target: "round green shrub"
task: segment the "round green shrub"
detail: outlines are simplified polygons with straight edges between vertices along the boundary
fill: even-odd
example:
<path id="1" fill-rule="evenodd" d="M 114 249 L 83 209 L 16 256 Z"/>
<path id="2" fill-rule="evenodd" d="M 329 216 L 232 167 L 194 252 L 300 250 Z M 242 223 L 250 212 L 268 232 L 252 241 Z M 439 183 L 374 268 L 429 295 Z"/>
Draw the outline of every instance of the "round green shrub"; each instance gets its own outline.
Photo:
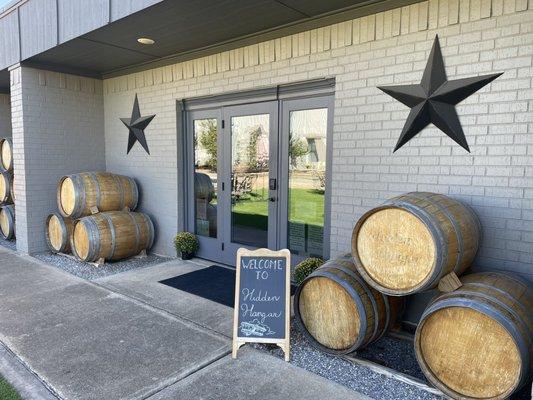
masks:
<path id="1" fill-rule="evenodd" d="M 189 232 L 180 232 L 175 236 L 174 240 L 174 244 L 177 252 L 182 253 L 194 254 L 199 248 L 199 243 L 197 237 L 193 234 Z"/>
<path id="2" fill-rule="evenodd" d="M 324 259 L 311 257 L 304 260 L 299 263 L 296 267 L 294 276 L 297 283 L 301 284 L 304 279 L 310 274 L 324 263 Z"/>

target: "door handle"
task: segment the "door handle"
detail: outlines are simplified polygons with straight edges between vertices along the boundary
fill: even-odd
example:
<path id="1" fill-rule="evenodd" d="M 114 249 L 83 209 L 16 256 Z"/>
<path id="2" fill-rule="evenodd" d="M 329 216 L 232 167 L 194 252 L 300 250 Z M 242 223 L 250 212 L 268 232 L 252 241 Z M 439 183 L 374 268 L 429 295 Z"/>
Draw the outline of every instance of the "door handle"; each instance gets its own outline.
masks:
<path id="1" fill-rule="evenodd" d="M 276 197 L 270 197 L 269 200 L 271 202 L 275 202 L 276 201 Z"/>

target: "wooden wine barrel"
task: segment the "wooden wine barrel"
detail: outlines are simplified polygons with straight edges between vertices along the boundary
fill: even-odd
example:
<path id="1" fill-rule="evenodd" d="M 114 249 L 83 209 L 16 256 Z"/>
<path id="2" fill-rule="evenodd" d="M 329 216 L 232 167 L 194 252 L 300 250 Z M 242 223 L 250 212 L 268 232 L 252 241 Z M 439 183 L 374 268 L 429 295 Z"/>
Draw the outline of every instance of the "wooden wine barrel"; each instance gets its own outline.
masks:
<path id="1" fill-rule="evenodd" d="M 0 208 L 0 233 L 4 239 L 10 240 L 15 238 L 15 212 L 14 205 L 5 205 Z"/>
<path id="2" fill-rule="evenodd" d="M 48 216 L 46 222 L 46 237 L 47 243 L 51 251 L 55 253 L 70 253 L 71 249 L 70 244 L 73 228 L 73 220 L 70 218 L 65 218 L 57 213 L 53 213 Z"/>
<path id="3" fill-rule="evenodd" d="M 119 260 L 139 254 L 143 250 L 147 250 L 152 246 L 154 238 L 154 227 L 150 218 L 145 214 L 136 212 L 120 211 L 112 211 L 88 216 L 74 222 L 74 228 L 71 243 L 72 253 L 81 260 L 93 262 L 102 258 L 106 260 Z"/>
<path id="4" fill-rule="evenodd" d="M 297 289 L 294 300 L 294 310 L 297 322 L 303 333 L 315 347 L 332 354 L 346 354 L 354 351 L 380 338 L 393 324 L 403 309 L 404 299 L 396 297 L 389 297 L 379 292 L 368 285 L 357 272 L 350 255 L 346 255 L 337 259 L 328 261 L 308 276 Z"/>
<path id="5" fill-rule="evenodd" d="M 195 199 L 206 199 L 208 203 L 213 199 L 215 192 L 214 186 L 212 180 L 207 174 L 195 172 L 194 177 Z"/>
<path id="6" fill-rule="evenodd" d="M 7 171 L 12 171 L 13 169 L 12 143 L 12 140 L 9 138 L 0 138 L 0 170 Z"/>
<path id="7" fill-rule="evenodd" d="M 106 172 L 83 172 L 77 174 L 69 175 L 62 178 L 59 183 L 57 195 L 58 207 L 61 214 L 66 217 L 77 218 L 92 214 L 91 208 L 96 207 L 100 212 L 111 211 L 120 211 L 127 207 L 132 211 L 136 208 L 138 200 L 138 188 L 134 180 L 129 177 Z"/>
<path id="8" fill-rule="evenodd" d="M 426 290 L 437 286 L 440 279 L 452 271 L 459 275 L 471 265 L 479 245 L 481 230 L 478 218 L 470 208 L 456 200 L 440 194 L 414 192 L 390 199 L 382 206 L 370 210 L 361 217 L 354 228 L 352 238 L 352 253 L 357 269 L 367 282 L 379 291 L 391 295 L 405 295 Z"/>
<path id="9" fill-rule="evenodd" d="M 496 273 L 480 273 L 466 276 L 461 279 L 463 286 L 453 292 L 442 294 L 432 301 L 423 314 L 415 335 L 415 348 L 417 358 L 423 372 L 432 383 L 446 394 L 455 399 L 505 399 L 532 378 L 533 336 L 533 287 L 526 281 L 513 276 Z"/>
<path id="10" fill-rule="evenodd" d="M 5 171 L 0 171 L 0 204 L 8 204 L 13 201 L 12 194 L 12 173 Z"/>

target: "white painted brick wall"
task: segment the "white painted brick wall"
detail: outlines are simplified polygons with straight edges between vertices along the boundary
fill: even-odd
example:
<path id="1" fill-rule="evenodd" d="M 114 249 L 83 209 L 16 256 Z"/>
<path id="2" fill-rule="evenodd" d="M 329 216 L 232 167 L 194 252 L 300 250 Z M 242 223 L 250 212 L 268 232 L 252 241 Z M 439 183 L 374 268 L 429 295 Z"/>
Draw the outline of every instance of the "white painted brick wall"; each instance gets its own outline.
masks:
<path id="1" fill-rule="evenodd" d="M 0 137 L 11 137 L 11 111 L 10 96 L 7 94 L 0 94 Z"/>
<path id="2" fill-rule="evenodd" d="M 14 167 L 16 202 L 16 223 L 17 249 L 27 253 L 33 253 L 45 250 L 45 219 L 48 214 L 57 211 L 56 191 L 58 180 L 64 175 L 81 171 L 105 169 L 105 155 L 103 121 L 104 116 L 102 88 L 102 81 L 19 66 L 11 70 L 11 85 Z"/>
<path id="3" fill-rule="evenodd" d="M 179 216 L 177 178 L 176 129 L 176 100 L 324 77 L 335 77 L 336 83 L 333 140 L 331 242 L 332 256 L 348 250 L 353 226 L 360 215 L 390 197 L 408 191 L 433 191 L 449 195 L 470 204 L 479 215 L 484 228 L 483 242 L 474 266 L 482 268 L 517 271 L 533 280 L 533 4 L 521 1 L 495 0 L 473 8 L 465 0 L 445 1 L 431 0 L 426 2 L 295 35 L 200 59 L 104 81 L 106 160 L 108 170 L 130 174 L 138 179 L 143 189 L 142 207 L 153 215 L 159 229 L 155 251 L 173 255 L 171 239 L 176 230 Z M 435 34 L 439 34 L 449 79 L 454 79 L 495 72 L 504 72 L 503 76 L 464 101 L 457 109 L 472 152 L 468 154 L 435 127 L 429 127 L 396 153 L 391 154 L 409 110 L 378 90 L 377 85 L 419 83 Z M 146 131 L 151 154 L 147 155 L 138 145 L 126 157 L 127 133 L 118 118 L 130 116 L 134 94 L 138 92 L 142 115 L 158 114 Z"/>

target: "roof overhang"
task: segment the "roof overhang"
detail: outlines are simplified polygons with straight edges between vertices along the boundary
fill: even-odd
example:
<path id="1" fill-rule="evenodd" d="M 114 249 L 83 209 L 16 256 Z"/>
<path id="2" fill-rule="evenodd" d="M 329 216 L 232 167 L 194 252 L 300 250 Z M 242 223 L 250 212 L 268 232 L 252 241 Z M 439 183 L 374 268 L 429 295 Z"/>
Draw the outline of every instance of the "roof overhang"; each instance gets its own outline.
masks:
<path id="1" fill-rule="evenodd" d="M 9 29 L 9 22 L 15 15 L 20 24 L 18 46 L 9 46 L 4 57 L 0 57 L 0 69 L 19 62 L 29 66 L 101 78 L 115 76 L 196 58 L 308 30 L 415 3 L 421 0 L 192 0 L 144 0 L 136 2 L 125 2 L 120 0 L 22 0 L 0 15 L 0 34 L 2 29 L 14 38 L 16 34 Z M 155 40 L 155 44 L 147 46 L 137 42 L 138 37 L 148 37 Z M 0 88 L 6 85 L 6 75 L 0 73 Z M 137 8 L 118 6 L 126 4 L 135 3 Z M 17 24 L 11 20 L 13 27 Z"/>

